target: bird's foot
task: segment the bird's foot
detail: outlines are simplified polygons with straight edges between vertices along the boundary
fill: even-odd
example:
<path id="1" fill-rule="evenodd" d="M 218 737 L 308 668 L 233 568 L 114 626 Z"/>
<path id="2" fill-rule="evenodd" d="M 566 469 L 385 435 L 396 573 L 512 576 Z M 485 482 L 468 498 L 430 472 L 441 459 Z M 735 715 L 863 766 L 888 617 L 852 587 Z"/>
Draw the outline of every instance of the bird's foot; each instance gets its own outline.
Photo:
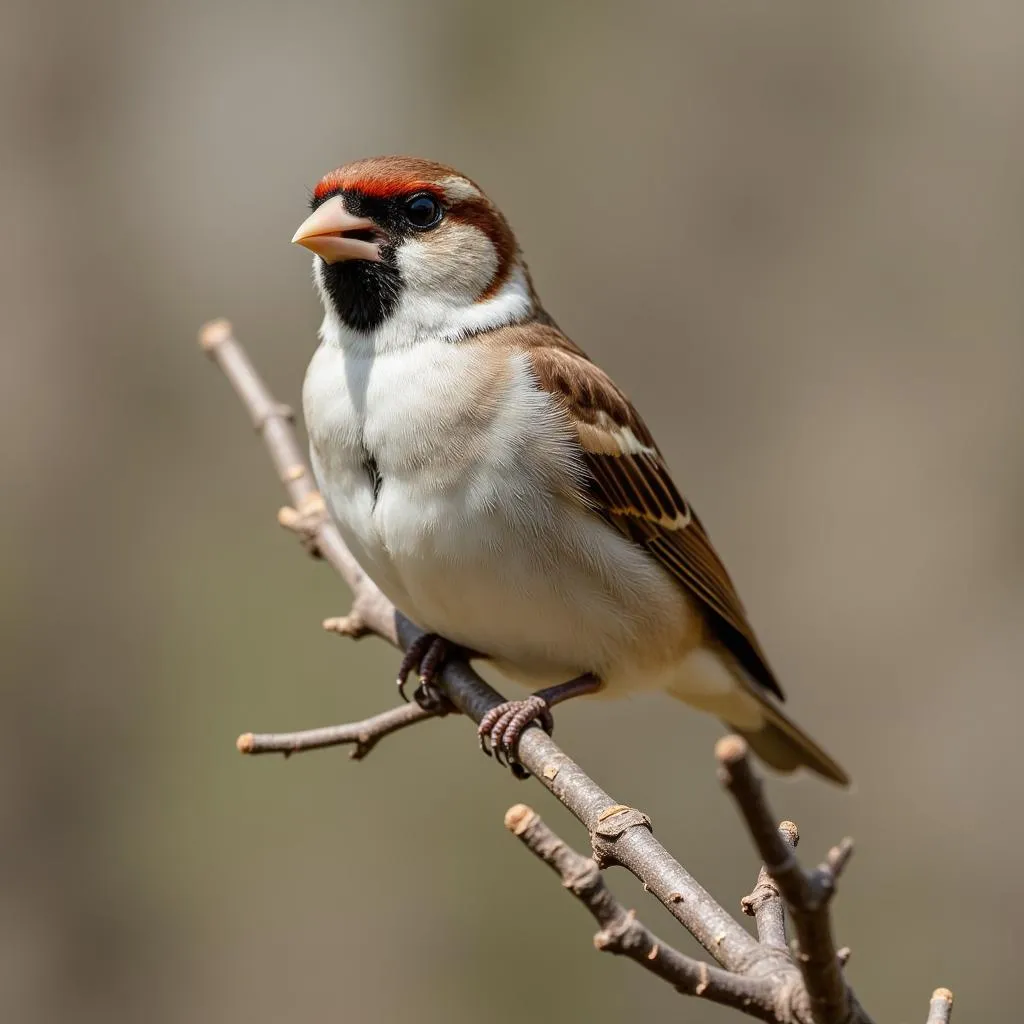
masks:
<path id="1" fill-rule="evenodd" d="M 482 751 L 489 756 L 493 755 L 501 764 L 503 755 L 516 778 L 525 779 L 530 775 L 518 761 L 518 741 L 528 726 L 535 723 L 550 735 L 554 724 L 551 707 L 573 697 L 595 692 L 601 688 L 601 679 L 589 672 L 562 683 L 540 690 L 523 700 L 504 702 L 489 710 L 479 722 L 478 737 Z"/>
<path id="2" fill-rule="evenodd" d="M 552 732 L 554 723 L 549 703 L 544 697 L 534 694 L 522 700 L 504 702 L 490 709 L 479 723 L 478 734 L 481 750 L 489 756 L 493 755 L 500 764 L 504 758 L 517 776 L 525 778 L 526 774 L 517 761 L 517 747 L 521 735 L 530 724 L 536 723 L 548 733 Z"/>
<path id="3" fill-rule="evenodd" d="M 401 661 L 396 682 L 398 690 L 403 699 L 409 701 L 404 690 L 408 677 L 415 669 L 418 673 L 419 684 L 414 692 L 414 700 L 426 710 L 435 711 L 449 704 L 435 684 L 445 662 L 457 649 L 438 634 L 426 633 L 417 638 L 406 651 Z"/>

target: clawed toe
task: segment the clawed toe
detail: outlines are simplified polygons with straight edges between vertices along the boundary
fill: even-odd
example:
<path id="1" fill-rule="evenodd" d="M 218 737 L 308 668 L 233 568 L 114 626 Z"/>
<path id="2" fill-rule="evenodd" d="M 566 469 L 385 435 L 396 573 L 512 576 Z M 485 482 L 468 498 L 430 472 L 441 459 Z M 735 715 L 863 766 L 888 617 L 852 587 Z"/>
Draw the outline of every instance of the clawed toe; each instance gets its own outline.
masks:
<path id="1" fill-rule="evenodd" d="M 405 692 L 405 687 L 409 676 L 414 670 L 418 670 L 419 684 L 414 694 L 415 701 L 426 710 L 436 710 L 444 700 L 434 683 L 449 653 L 449 645 L 444 639 L 436 634 L 423 634 L 412 643 L 403 656 L 398 673 L 396 683 L 400 695 L 407 703 L 409 699 Z"/>
<path id="2" fill-rule="evenodd" d="M 540 725 L 549 735 L 553 728 L 553 718 L 548 703 L 544 698 L 534 695 L 522 700 L 502 703 L 489 710 L 478 725 L 478 734 L 481 750 L 489 756 L 493 755 L 499 763 L 507 762 L 520 777 L 525 777 L 517 761 L 518 742 L 526 728 L 533 723 Z"/>
<path id="3" fill-rule="evenodd" d="M 422 709 L 429 712 L 444 713 L 451 710 L 451 706 L 440 690 L 433 685 L 422 679 L 413 694 L 413 699 Z"/>

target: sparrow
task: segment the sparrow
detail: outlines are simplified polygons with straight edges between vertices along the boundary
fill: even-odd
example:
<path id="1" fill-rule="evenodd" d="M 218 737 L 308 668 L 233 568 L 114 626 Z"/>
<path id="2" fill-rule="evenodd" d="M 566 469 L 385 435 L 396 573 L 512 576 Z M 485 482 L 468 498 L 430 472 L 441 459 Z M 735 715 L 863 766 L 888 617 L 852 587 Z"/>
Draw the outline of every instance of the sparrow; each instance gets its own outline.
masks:
<path id="1" fill-rule="evenodd" d="M 329 173 L 314 187 L 309 214 L 291 240 L 314 253 L 313 278 L 325 309 L 318 344 L 305 376 L 302 399 L 312 467 L 330 515 L 358 562 L 394 605 L 427 634 L 403 659 L 398 684 L 419 668 L 418 700 L 436 700 L 436 673 L 453 650 L 491 662 L 503 677 L 536 691 L 528 698 L 498 705 L 479 724 L 481 747 L 513 762 L 521 731 L 533 723 L 552 729 L 551 706 L 576 695 L 599 692 L 612 697 L 659 690 L 724 721 L 770 766 L 785 773 L 803 766 L 840 785 L 849 783 L 845 771 L 782 712 L 783 693 L 706 528 L 675 484 L 648 427 L 620 388 L 558 327 L 539 300 L 520 249 L 506 218 L 474 182 L 450 167 L 414 157 L 391 156 L 354 161 Z"/>

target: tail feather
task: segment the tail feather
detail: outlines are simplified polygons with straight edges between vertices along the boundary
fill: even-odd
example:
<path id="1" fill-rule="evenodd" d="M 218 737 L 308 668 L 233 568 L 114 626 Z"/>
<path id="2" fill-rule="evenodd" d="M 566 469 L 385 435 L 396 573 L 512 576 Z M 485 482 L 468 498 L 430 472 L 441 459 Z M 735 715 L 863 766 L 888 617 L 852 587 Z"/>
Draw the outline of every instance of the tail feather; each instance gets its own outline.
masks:
<path id="1" fill-rule="evenodd" d="M 743 737 L 754 751 L 765 763 L 779 771 L 789 773 L 802 766 L 809 768 L 825 778 L 842 786 L 849 786 L 850 779 L 846 772 L 805 733 L 779 710 L 766 702 L 762 702 L 763 724 L 758 728 L 739 728 L 733 725 L 728 726 Z"/>
<path id="2" fill-rule="evenodd" d="M 845 786 L 851 782 L 847 773 L 806 734 L 784 714 L 764 688 L 748 677 L 739 665 L 716 651 L 705 647 L 693 651 L 682 663 L 678 674 L 666 689 L 671 695 L 724 721 L 731 730 L 743 736 L 754 751 L 766 764 L 782 772 L 791 772 L 800 767 L 806 767 L 835 783 Z"/>

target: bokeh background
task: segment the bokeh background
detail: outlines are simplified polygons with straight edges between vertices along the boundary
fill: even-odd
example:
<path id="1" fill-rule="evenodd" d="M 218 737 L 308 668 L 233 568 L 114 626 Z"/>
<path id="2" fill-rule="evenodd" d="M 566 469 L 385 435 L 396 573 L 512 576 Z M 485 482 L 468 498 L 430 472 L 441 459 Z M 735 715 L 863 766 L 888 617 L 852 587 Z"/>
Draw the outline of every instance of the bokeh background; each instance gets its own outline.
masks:
<path id="1" fill-rule="evenodd" d="M 358 717 L 392 703 L 396 654 L 374 639 L 356 645 L 321 633 L 320 619 L 346 610 L 344 588 L 274 524 L 280 489 L 236 399 L 193 340 L 203 319 L 227 315 L 281 400 L 295 403 L 319 318 L 306 254 L 287 245 L 318 176 L 355 156 L 404 151 L 454 163 L 486 186 L 515 226 L 549 309 L 635 398 L 730 565 L 799 719 L 849 767 L 858 785 L 843 794 L 807 778 L 770 784 L 776 811 L 800 821 L 808 859 L 848 832 L 860 843 L 837 905 L 838 939 L 854 949 L 849 975 L 879 1020 L 923 1021 L 932 987 L 952 986 L 966 1020 L 1006 1020 L 1017 1001 L 1021 930 L 1019 725 L 1024 714 L 1024 479 L 1022 227 L 1024 223 L 1024 14 L 1000 0 L 805 4 L 396 0 L 179 0 L 175 4 L 7 0 L 0 11 L 0 246 L 3 700 L 0 716 L 0 1001 L 12 1022 L 358 1019 L 385 1022 L 732 1020 L 728 1011 L 686 1002 L 630 964 L 592 951 L 592 921 L 501 827 L 505 808 L 525 798 L 578 845 L 586 837 L 536 784 L 521 785 L 478 755 L 467 723 L 450 720 L 394 737 L 359 765 L 335 750 L 288 760 L 239 758 L 232 744 L 238 731 L 305 727 Z M 650 812 L 659 836 L 728 907 L 752 887 L 757 863 L 713 772 L 715 723 L 653 696 L 621 704 L 572 704 L 559 714 L 559 738 L 616 797 Z M 691 948 L 664 912 L 624 876 L 614 886 L 663 935 Z"/>

